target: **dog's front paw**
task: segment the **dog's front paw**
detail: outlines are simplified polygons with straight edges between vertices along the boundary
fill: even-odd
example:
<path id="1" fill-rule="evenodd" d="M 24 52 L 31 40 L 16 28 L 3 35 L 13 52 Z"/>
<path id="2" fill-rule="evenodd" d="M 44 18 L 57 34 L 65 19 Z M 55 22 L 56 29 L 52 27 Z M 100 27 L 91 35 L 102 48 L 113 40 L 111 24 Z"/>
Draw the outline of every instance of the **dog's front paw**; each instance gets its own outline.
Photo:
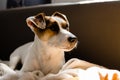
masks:
<path id="1" fill-rule="evenodd" d="M 8 73 L 15 73 L 15 71 L 14 71 L 5 64 L 4 63 L 0 63 L 0 76 L 2 76 Z"/>
<path id="2" fill-rule="evenodd" d="M 1 63 L 0 64 L 0 76 L 3 76 L 5 73 L 5 69 L 4 68 L 5 64 Z"/>

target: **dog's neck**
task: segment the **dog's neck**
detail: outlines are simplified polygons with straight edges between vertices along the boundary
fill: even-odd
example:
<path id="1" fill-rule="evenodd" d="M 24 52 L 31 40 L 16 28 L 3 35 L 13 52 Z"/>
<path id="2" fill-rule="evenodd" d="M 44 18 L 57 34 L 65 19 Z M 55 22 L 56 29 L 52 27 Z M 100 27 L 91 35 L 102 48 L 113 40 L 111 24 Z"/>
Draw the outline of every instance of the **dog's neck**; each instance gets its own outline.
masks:
<path id="1" fill-rule="evenodd" d="M 37 51 L 37 54 L 39 53 L 39 57 L 38 54 L 37 56 L 38 60 L 42 61 L 41 70 L 45 73 L 43 74 L 48 74 L 49 72 L 49 70 L 50 69 L 51 72 L 56 73 L 57 73 L 64 63 L 65 63 L 64 52 L 63 50 L 55 48 L 56 47 L 50 47 L 50 46 L 46 44 L 48 43 L 40 40 L 39 40 L 37 36 L 35 36 L 35 39 L 33 44 L 32 47 L 33 48 L 32 51 L 34 51 L 35 55 Z M 47 65 L 46 64 L 50 67 L 49 68 L 48 70 L 48 67 L 43 65 Z M 48 71 L 46 71 L 47 69 Z"/>
<path id="2" fill-rule="evenodd" d="M 43 41 L 41 40 L 36 36 L 35 35 L 33 46 L 35 47 L 32 47 L 36 49 L 34 50 L 37 50 L 41 52 L 42 51 L 47 51 L 47 52 L 46 55 L 47 53 L 52 51 L 54 53 L 64 53 L 64 50 L 58 48 L 48 45 L 48 42 L 47 41 Z M 50 51 L 49 52 L 49 50 L 50 50 Z M 44 54 L 45 54 L 45 53 L 44 52 Z"/>

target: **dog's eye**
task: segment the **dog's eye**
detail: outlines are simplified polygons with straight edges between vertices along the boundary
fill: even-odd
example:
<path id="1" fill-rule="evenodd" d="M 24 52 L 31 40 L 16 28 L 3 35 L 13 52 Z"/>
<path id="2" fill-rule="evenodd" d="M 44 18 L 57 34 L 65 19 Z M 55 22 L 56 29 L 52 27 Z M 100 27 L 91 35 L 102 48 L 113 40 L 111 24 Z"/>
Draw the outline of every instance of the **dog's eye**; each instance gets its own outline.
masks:
<path id="1" fill-rule="evenodd" d="M 53 31 L 59 31 L 59 28 L 57 23 L 56 22 L 52 24 L 51 23 L 50 29 Z"/>

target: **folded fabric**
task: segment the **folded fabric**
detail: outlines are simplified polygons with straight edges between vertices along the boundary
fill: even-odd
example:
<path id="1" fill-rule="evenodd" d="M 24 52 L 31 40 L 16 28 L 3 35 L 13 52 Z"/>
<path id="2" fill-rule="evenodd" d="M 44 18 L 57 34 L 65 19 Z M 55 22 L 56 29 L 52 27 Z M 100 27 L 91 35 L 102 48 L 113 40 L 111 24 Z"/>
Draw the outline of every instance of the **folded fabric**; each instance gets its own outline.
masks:
<path id="1" fill-rule="evenodd" d="M 108 69 L 95 67 L 90 67 L 92 68 L 88 68 L 87 70 L 78 69 L 73 69 L 74 72 L 76 70 L 77 76 L 73 77 L 74 78 L 62 79 L 65 80 L 120 80 L 120 72 L 117 70 Z"/>

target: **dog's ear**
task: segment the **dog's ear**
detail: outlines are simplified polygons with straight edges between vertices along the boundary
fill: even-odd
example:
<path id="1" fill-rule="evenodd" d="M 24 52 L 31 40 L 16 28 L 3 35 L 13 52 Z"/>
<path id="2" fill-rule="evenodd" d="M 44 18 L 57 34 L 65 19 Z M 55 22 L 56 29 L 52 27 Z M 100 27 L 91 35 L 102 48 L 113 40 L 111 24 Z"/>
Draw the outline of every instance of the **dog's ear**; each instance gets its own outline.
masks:
<path id="1" fill-rule="evenodd" d="M 43 29 L 47 28 L 46 27 L 45 14 L 43 13 L 41 13 L 35 16 L 35 20 L 36 26 L 37 24 L 39 28 Z"/>
<path id="2" fill-rule="evenodd" d="M 28 17 L 26 20 L 28 26 L 33 30 L 36 28 L 45 29 L 46 28 L 45 15 L 44 13 L 41 13 L 35 16 Z"/>
<path id="3" fill-rule="evenodd" d="M 58 17 L 66 21 L 68 26 L 69 26 L 69 23 L 67 17 L 63 14 L 59 12 L 56 12 L 51 15 L 57 17 Z"/>
<path id="4" fill-rule="evenodd" d="M 55 16 L 61 18 L 66 21 L 68 21 L 66 16 L 63 14 L 59 12 L 55 12 L 55 14 L 54 12 L 52 16 Z"/>

